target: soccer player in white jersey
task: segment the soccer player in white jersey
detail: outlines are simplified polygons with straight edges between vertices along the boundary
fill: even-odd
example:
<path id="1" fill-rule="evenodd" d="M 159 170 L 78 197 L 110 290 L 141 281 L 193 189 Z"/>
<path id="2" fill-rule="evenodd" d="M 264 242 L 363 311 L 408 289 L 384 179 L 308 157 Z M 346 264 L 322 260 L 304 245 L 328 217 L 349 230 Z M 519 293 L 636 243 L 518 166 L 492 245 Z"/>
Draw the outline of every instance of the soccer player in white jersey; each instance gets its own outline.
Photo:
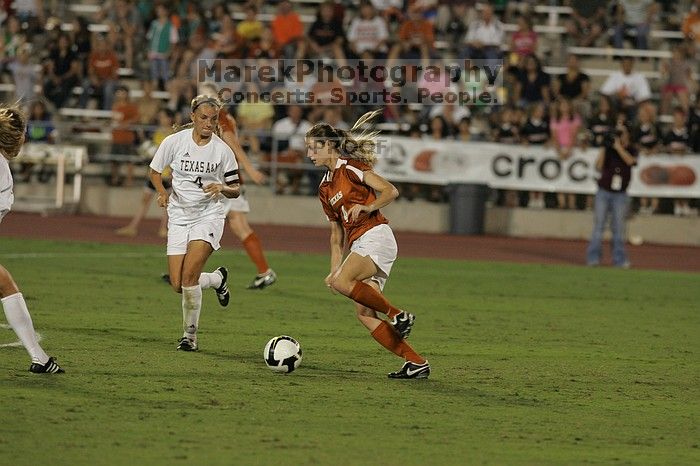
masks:
<path id="1" fill-rule="evenodd" d="M 10 273 L 0 264 L 0 298 L 5 315 L 9 324 L 18 336 L 21 342 L 30 355 L 32 361 L 29 370 L 34 373 L 63 373 L 64 371 L 56 362 L 54 358 L 47 355 L 39 344 L 27 306 L 23 296 Z M 0 107 L 0 152 L 2 156 L 0 160 L 0 221 L 9 212 L 14 201 L 13 190 L 13 181 L 8 161 L 18 154 L 25 138 L 26 119 L 19 109 L 12 107 Z"/>
<path id="2" fill-rule="evenodd" d="M 230 300 L 227 284 L 227 268 L 221 267 L 210 273 L 202 273 L 205 263 L 214 250 L 219 250 L 227 211 L 226 198 L 237 198 L 240 193 L 238 166 L 233 152 L 227 144 L 216 134 L 220 104 L 217 98 L 201 95 L 191 101 L 191 124 L 164 139 L 150 164 L 149 176 L 158 193 L 158 203 L 160 207 L 167 207 L 169 220 L 168 228 L 167 251 L 170 282 L 175 291 L 182 294 L 183 323 L 184 331 L 177 348 L 184 351 L 194 351 L 198 350 L 197 333 L 203 289 L 214 288 L 221 305 L 226 306 Z M 166 167 L 172 168 L 172 194 L 168 194 L 162 182 L 161 174 Z"/>

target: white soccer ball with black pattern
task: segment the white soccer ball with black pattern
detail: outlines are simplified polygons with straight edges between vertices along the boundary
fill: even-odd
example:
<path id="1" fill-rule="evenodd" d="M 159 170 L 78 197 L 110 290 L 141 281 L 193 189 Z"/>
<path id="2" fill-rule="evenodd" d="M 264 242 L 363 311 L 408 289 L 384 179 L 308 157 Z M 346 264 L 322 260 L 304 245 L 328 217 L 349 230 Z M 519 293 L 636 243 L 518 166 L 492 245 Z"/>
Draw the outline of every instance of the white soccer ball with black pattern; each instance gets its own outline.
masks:
<path id="1" fill-rule="evenodd" d="M 272 371 L 284 373 L 290 373 L 300 366 L 302 359 L 302 350 L 298 342 L 293 337 L 283 335 L 272 338 L 265 346 L 263 356 L 266 364 Z"/>

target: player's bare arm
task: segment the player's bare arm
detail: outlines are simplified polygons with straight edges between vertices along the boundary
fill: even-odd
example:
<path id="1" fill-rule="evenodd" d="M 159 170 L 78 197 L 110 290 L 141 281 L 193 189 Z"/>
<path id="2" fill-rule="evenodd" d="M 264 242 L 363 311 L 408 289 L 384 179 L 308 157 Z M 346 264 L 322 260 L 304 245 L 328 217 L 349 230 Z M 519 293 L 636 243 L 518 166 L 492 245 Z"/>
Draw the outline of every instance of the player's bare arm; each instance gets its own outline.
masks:
<path id="1" fill-rule="evenodd" d="M 163 184 L 162 179 L 162 174 L 151 168 L 149 170 L 149 177 L 158 194 L 157 198 L 157 202 L 159 207 L 167 207 L 169 195 Z"/>
<path id="2" fill-rule="evenodd" d="M 364 171 L 364 183 L 380 193 L 376 200 L 372 204 L 366 205 L 355 204 L 349 209 L 348 214 L 352 221 L 356 221 L 360 214 L 364 212 L 370 213 L 380 209 L 394 201 L 399 195 L 397 188 L 391 183 L 371 170 Z"/>
<path id="3" fill-rule="evenodd" d="M 204 192 L 212 196 L 220 194 L 227 198 L 236 198 L 240 196 L 240 183 L 234 183 L 228 186 L 224 184 L 216 183 L 212 183 L 207 185 L 202 188 Z"/>

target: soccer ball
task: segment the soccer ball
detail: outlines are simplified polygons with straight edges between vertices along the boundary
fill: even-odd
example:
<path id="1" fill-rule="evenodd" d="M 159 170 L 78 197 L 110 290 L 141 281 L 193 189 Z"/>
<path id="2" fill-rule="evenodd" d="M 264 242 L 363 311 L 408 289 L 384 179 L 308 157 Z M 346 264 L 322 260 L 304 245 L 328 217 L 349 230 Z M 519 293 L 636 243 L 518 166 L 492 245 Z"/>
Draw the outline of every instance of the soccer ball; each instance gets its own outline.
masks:
<path id="1" fill-rule="evenodd" d="M 273 372 L 290 373 L 296 369 L 300 364 L 302 360 L 302 350 L 298 342 L 293 337 L 281 335 L 273 338 L 265 345 L 263 356 L 266 364 Z"/>

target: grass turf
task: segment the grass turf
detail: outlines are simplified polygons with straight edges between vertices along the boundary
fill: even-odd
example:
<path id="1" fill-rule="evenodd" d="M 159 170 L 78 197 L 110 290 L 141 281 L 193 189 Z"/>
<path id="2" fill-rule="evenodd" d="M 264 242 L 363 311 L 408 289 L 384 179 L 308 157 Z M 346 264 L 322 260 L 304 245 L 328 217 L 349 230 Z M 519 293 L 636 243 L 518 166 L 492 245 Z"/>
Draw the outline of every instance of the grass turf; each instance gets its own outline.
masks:
<path id="1" fill-rule="evenodd" d="M 219 309 L 213 291 L 205 292 L 198 354 L 175 352 L 182 322 L 179 299 L 158 277 L 166 268 L 161 247 L 1 239 L 0 262 L 11 271 L 23 291 L 44 346 L 68 371 L 61 376 L 37 376 L 27 372 L 29 361 L 23 348 L 0 348 L 0 463 L 16 465 L 147 464 L 576 464 L 699 464 L 698 408 L 700 276 L 692 274 L 399 258 L 385 293 L 397 305 L 415 311 L 418 317 L 410 342 L 429 358 L 434 372 L 428 381 L 389 381 L 385 374 L 400 367 L 401 361 L 378 346 L 355 320 L 349 299 L 331 295 L 323 285 L 328 259 L 324 256 L 273 253 L 269 256 L 280 282 L 263 292 L 243 290 L 255 272 L 245 256 L 238 251 L 223 251 L 210 258 L 209 269 L 225 263 L 231 272 L 232 301 L 226 310 Z M 301 368 L 289 376 L 275 374 L 265 368 L 261 351 L 269 338 L 282 333 L 296 337 L 305 351 Z M 0 328 L 0 345 L 17 340 L 10 330 Z"/>

